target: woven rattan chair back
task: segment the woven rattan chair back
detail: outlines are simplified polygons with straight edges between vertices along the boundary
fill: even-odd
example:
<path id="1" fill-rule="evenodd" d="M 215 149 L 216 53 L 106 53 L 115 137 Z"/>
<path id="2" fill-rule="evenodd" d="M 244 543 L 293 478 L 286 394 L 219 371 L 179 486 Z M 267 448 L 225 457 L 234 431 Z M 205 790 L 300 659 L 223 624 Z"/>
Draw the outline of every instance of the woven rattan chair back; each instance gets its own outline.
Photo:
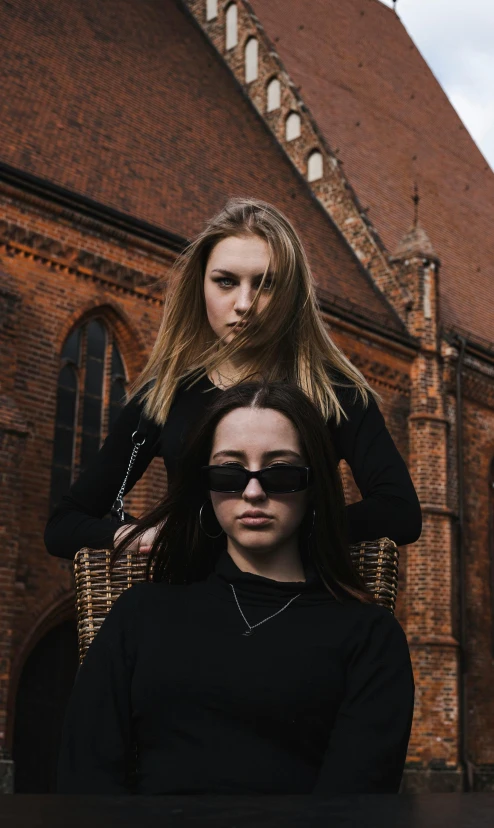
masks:
<path id="1" fill-rule="evenodd" d="M 136 583 L 144 581 L 146 577 L 147 556 L 133 552 L 128 552 L 119 558 L 111 568 L 111 549 L 99 550 L 84 548 L 77 552 L 74 563 L 79 661 L 82 662 L 92 641 L 117 598 L 127 589 Z"/>
<path id="2" fill-rule="evenodd" d="M 115 601 L 123 591 L 134 584 L 145 580 L 147 556 L 134 552 L 128 552 L 117 560 L 110 568 L 111 550 L 96 550 L 84 548 L 77 553 L 74 560 L 79 656 L 81 664 L 93 639 Z M 398 549 L 394 542 L 386 538 L 370 542 L 364 542 L 350 547 L 352 560 L 358 572 L 379 603 L 394 613 L 398 583 Z"/>
<path id="3" fill-rule="evenodd" d="M 382 605 L 394 614 L 398 588 L 399 551 L 397 545 L 391 540 L 387 538 L 382 538 L 377 540 L 364 542 L 350 546 L 350 553 L 354 565 L 367 587 L 374 596 L 378 604 Z"/>

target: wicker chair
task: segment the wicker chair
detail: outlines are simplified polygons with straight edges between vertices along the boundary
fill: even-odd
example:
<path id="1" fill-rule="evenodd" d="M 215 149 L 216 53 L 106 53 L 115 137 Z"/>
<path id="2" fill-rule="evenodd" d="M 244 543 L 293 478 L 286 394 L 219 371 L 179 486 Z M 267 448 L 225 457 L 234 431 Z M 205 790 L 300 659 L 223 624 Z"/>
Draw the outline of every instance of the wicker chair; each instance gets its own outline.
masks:
<path id="1" fill-rule="evenodd" d="M 114 567 L 110 569 L 111 550 L 96 550 L 85 548 L 76 553 L 74 563 L 79 651 L 81 664 L 93 639 L 118 596 L 126 589 L 138 582 L 145 580 L 147 556 L 134 552 L 128 552 L 116 561 Z M 350 547 L 351 557 L 360 575 L 379 603 L 394 613 L 398 582 L 398 565 L 399 557 L 397 545 L 386 537 L 372 542 L 364 542 Z"/>

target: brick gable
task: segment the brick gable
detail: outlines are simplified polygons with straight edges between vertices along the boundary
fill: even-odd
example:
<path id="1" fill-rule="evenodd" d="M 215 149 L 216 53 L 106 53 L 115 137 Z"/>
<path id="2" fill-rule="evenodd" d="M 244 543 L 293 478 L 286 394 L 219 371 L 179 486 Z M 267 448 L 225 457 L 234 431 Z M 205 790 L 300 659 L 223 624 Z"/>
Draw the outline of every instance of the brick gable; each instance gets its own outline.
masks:
<path id="1" fill-rule="evenodd" d="M 344 166 L 345 174 L 389 252 L 393 252 L 412 220 L 411 196 L 416 179 L 420 194 L 420 218 L 442 263 L 440 292 L 442 324 L 459 327 L 492 341 L 494 288 L 494 235 L 491 228 L 494 215 L 494 175 L 393 10 L 374 0 L 314 0 L 309 7 L 301 0 L 290 0 L 290 14 L 283 0 L 254 0 L 250 3 L 327 142 Z"/>
<path id="2" fill-rule="evenodd" d="M 367 316 L 379 318 L 389 327 L 402 331 L 402 325 L 378 292 L 330 219 L 326 216 L 239 89 L 232 76 L 179 3 L 144 0 L 137 5 L 129 1 L 85 2 L 23 2 L 3 5 L 0 32 L 2 98 L 0 115 L 4 130 L 1 160 L 182 236 L 192 236 L 229 195 L 241 194 L 262 197 L 286 211 L 301 233 L 316 277 L 329 296 L 360 305 Z"/>

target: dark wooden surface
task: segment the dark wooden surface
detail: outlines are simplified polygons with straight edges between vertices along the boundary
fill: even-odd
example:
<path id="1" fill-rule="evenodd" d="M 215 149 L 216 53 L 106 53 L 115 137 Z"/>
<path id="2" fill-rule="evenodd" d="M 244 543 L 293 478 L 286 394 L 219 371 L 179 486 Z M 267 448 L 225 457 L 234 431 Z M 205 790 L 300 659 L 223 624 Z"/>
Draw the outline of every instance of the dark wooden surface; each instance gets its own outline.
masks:
<path id="1" fill-rule="evenodd" d="M 296 796 L 274 797 L 219 796 L 161 797 L 93 797 L 8 795 L 0 797 L 0 828 L 36 828 L 40 826 L 52 828 L 124 828 L 131 825 L 137 828 L 220 828 L 301 828 L 390 828 L 494 828 L 494 794 L 429 794 L 418 796 L 411 795 L 322 798 Z"/>

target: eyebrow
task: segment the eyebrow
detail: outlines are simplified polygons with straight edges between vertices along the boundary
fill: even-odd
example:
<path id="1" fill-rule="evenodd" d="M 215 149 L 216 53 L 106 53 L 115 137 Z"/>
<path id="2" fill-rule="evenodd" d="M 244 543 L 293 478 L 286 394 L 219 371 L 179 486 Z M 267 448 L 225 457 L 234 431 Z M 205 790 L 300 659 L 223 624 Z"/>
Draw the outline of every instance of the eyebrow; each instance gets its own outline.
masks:
<path id="1" fill-rule="evenodd" d="M 226 276 L 235 278 L 239 278 L 238 275 L 230 271 L 223 269 L 215 268 L 217 269 L 212 270 L 210 274 L 217 273 Z M 265 273 L 261 273 L 253 276 L 250 278 L 257 279 L 262 279 Z M 269 270 L 266 274 L 267 277 L 273 277 L 273 273 Z"/>
<path id="2" fill-rule="evenodd" d="M 263 453 L 263 457 L 266 461 L 275 459 L 281 457 L 285 457 L 288 455 L 296 458 L 300 461 L 302 459 L 299 453 L 293 451 L 288 449 L 281 449 L 279 450 L 274 450 Z M 245 459 L 246 455 L 244 451 L 230 450 L 223 450 L 213 454 L 213 459 L 220 457 L 227 457 L 241 459 Z"/>

